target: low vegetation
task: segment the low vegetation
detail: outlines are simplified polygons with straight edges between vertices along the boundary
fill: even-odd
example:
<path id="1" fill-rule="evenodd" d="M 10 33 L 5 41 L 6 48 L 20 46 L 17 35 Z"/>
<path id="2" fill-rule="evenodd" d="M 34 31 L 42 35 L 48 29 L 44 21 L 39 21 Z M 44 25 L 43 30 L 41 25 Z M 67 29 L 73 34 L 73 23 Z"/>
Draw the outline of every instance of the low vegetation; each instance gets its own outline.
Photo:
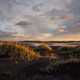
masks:
<path id="1" fill-rule="evenodd" d="M 12 61 L 17 61 L 15 62 L 22 61 L 28 61 L 26 60 L 31 61 L 38 58 L 39 55 L 33 51 L 33 49 L 31 47 L 27 46 L 26 47 L 24 46 L 13 43 L 1 43 L 0 46 L 0 58 L 8 58 Z"/>
<path id="2" fill-rule="evenodd" d="M 61 59 L 63 56 L 64 59 L 75 58 L 80 59 L 80 47 L 62 47 L 58 49 L 57 50 L 59 54 L 60 57 L 61 55 Z"/>
<path id="3" fill-rule="evenodd" d="M 80 47 L 67 47 L 57 46 L 55 49 L 55 46 L 51 47 L 48 47 L 50 46 L 43 44 L 45 45 L 37 46 L 35 49 L 30 47 L 27 45 L 22 45 L 17 43 L 7 42 L 1 42 L 0 45 L 0 59 L 2 59 L 6 58 L 13 63 L 19 63 L 24 62 L 21 64 L 17 64 L 19 65 L 13 64 L 0 64 L 0 76 L 1 80 L 80 80 Z M 51 56 L 55 56 L 59 58 L 55 58 Z M 29 60 L 30 62 L 28 65 Z M 44 57 L 47 56 L 49 57 Z M 25 62 L 26 64 L 23 63 Z M 52 59 L 49 59 L 50 58 Z"/>

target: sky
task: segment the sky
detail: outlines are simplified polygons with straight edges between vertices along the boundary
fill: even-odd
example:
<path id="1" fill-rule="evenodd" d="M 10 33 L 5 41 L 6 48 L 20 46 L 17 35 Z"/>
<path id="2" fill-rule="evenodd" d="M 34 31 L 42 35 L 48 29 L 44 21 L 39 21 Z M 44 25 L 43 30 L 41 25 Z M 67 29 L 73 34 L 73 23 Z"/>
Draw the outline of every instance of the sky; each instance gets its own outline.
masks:
<path id="1" fill-rule="evenodd" d="M 79 41 L 80 39 L 80 0 L 0 0 L 0 39 L 3 40 L 34 40 L 55 41 L 65 41 L 70 40 Z"/>

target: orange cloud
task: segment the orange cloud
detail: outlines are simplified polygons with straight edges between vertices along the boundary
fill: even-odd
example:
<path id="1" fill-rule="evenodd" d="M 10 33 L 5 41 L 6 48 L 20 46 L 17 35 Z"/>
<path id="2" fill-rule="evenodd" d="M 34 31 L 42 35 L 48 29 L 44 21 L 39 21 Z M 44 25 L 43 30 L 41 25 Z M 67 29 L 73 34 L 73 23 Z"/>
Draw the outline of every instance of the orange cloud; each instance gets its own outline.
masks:
<path id="1" fill-rule="evenodd" d="M 73 35 L 68 35 L 64 37 L 65 39 L 74 40 L 80 40 L 80 34 L 71 34 Z"/>
<path id="2" fill-rule="evenodd" d="M 62 16 L 61 19 L 69 20 L 73 19 L 73 16 L 69 16 L 65 15 L 67 16 Z"/>
<path id="3" fill-rule="evenodd" d="M 59 28 L 58 31 L 60 32 L 64 32 L 66 30 L 63 28 Z"/>

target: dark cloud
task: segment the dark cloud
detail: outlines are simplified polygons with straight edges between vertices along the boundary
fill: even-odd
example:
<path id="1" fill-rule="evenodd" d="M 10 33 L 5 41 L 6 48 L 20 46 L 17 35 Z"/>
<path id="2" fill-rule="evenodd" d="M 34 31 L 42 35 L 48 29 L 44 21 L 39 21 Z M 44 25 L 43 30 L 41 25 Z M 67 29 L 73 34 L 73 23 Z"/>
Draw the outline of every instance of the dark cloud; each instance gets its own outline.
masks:
<path id="1" fill-rule="evenodd" d="M 32 10 L 36 11 L 37 12 L 41 11 L 40 10 L 40 7 L 43 6 L 43 3 L 39 3 L 39 4 L 32 6 Z"/>
<path id="2" fill-rule="evenodd" d="M 20 21 L 16 23 L 16 25 L 24 27 L 30 25 L 32 25 L 32 23 L 27 21 Z"/>

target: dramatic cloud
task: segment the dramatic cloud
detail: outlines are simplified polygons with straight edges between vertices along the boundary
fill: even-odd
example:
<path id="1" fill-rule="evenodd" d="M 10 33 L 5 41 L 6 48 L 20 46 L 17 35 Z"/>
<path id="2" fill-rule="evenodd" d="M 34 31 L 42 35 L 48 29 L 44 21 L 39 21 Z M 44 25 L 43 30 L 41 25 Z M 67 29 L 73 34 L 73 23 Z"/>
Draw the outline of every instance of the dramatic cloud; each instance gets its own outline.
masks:
<path id="1" fill-rule="evenodd" d="M 34 40 L 33 34 L 35 37 L 35 41 L 36 39 L 39 40 L 53 40 L 64 39 L 64 38 L 67 39 L 64 37 L 71 38 L 66 36 L 71 36 L 75 35 L 76 38 L 77 34 L 79 38 L 80 34 L 80 9 L 79 11 L 80 7 L 80 0 L 0 0 L 0 38 L 2 39 L 1 35 L 2 36 L 6 38 L 7 34 L 11 39 L 15 37 L 15 39 L 19 40 L 20 39 L 23 37 L 23 39 L 29 39 Z M 72 39 L 74 39 L 73 37 Z M 76 39 L 78 39 L 77 37 Z M 55 36 L 55 39 L 54 38 Z"/>

